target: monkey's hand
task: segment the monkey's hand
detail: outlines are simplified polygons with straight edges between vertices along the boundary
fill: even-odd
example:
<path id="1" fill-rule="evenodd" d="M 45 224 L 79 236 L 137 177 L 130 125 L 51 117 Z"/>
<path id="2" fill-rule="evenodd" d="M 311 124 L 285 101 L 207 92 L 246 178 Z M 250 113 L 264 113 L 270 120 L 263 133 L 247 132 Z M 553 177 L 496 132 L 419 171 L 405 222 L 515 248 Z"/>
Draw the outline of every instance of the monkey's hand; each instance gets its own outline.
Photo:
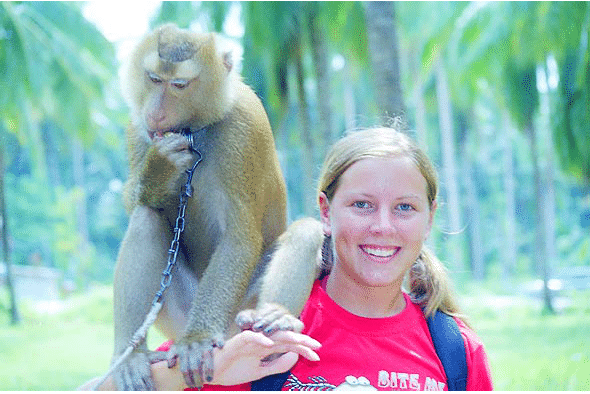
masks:
<path id="1" fill-rule="evenodd" d="M 116 370 L 113 374 L 117 389 L 127 391 L 133 390 L 134 391 L 152 391 L 156 389 L 152 378 L 150 365 L 155 362 L 159 361 L 163 359 L 162 352 L 155 352 L 151 353 L 136 350 L 128 356 L 128 357 Z M 112 361 L 116 361 L 120 355 L 117 355 Z"/>
<path id="2" fill-rule="evenodd" d="M 155 137 L 147 153 L 147 159 L 143 168 L 140 183 L 139 202 L 143 205 L 154 208 L 166 208 L 177 204 L 181 187 L 186 180 L 186 170 L 191 168 L 196 159 L 195 155 L 189 151 L 189 142 L 185 137 L 177 133 L 169 133 L 162 137 Z"/>
<path id="3" fill-rule="evenodd" d="M 236 324 L 242 331 L 247 330 L 251 330 L 257 332 L 263 332 L 267 337 L 278 331 L 291 331 L 299 333 L 303 330 L 303 323 L 291 314 L 287 309 L 280 305 L 271 303 L 267 303 L 256 309 L 242 310 L 236 317 Z"/>
<path id="4" fill-rule="evenodd" d="M 208 340 L 194 342 L 189 339 L 183 339 L 173 344 L 167 354 L 168 364 L 170 368 L 176 365 L 176 361 L 180 362 L 179 366 L 188 387 L 193 387 L 202 388 L 203 384 L 213 380 L 214 367 L 213 350 L 216 348 L 222 348 L 224 344 L 224 337 L 221 333 Z"/>

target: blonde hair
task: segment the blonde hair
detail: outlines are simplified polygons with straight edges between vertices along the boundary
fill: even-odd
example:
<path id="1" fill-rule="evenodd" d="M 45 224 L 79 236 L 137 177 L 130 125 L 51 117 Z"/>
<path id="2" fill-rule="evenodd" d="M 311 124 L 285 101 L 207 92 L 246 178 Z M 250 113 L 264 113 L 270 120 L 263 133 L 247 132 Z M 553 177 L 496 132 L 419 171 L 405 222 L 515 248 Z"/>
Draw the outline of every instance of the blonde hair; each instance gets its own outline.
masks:
<path id="1" fill-rule="evenodd" d="M 409 136 L 393 128 L 387 127 L 378 127 L 349 132 L 345 137 L 337 141 L 327 155 L 322 168 L 317 192 L 324 192 L 330 202 L 338 187 L 341 175 L 353 164 L 364 158 L 407 157 L 413 161 L 427 182 L 427 197 L 431 208 L 437 197 L 438 185 L 436 170 L 428 157 Z M 437 309 L 454 316 L 463 317 L 454 299 L 450 281 L 445 267 L 435 255 L 424 245 L 417 259 L 408 271 L 406 282 L 409 287 L 409 294 L 413 302 L 422 306 L 427 317 L 433 314 Z"/>

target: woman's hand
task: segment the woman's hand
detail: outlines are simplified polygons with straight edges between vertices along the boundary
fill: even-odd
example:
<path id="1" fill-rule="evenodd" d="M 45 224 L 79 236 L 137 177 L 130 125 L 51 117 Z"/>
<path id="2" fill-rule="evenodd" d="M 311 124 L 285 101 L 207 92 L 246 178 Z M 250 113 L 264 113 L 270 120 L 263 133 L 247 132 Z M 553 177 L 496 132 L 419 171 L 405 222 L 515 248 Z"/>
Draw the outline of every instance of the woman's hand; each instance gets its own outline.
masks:
<path id="1" fill-rule="evenodd" d="M 289 331 L 279 331 L 268 337 L 259 332 L 243 331 L 228 340 L 222 349 L 214 349 L 214 379 L 208 384 L 231 386 L 253 381 L 266 376 L 287 371 L 294 365 L 300 356 L 312 361 L 319 361 L 319 357 L 315 351 L 320 348 L 321 344 L 309 336 Z M 160 361 L 152 364 L 152 374 L 157 390 L 177 391 L 186 388 L 184 379 L 177 367 L 168 368 L 168 361 Z M 97 389 L 102 390 L 117 390 L 111 376 Z M 95 379 L 77 388 L 81 390 L 88 390 L 99 379 Z M 271 357 L 272 361 L 264 361 L 269 355 L 283 354 L 278 357 Z"/>
<path id="2" fill-rule="evenodd" d="M 287 371 L 295 364 L 300 355 L 311 361 L 319 361 L 319 357 L 315 351 L 320 348 L 321 344 L 309 336 L 289 331 L 279 331 L 268 337 L 260 333 L 249 331 L 244 331 L 229 339 L 221 350 L 216 349 L 214 364 L 215 366 L 213 384 L 226 385 L 234 385 L 253 381 L 266 376 Z M 272 361 L 261 361 L 271 355 L 276 355 L 286 353 L 276 358 L 272 357 Z"/>

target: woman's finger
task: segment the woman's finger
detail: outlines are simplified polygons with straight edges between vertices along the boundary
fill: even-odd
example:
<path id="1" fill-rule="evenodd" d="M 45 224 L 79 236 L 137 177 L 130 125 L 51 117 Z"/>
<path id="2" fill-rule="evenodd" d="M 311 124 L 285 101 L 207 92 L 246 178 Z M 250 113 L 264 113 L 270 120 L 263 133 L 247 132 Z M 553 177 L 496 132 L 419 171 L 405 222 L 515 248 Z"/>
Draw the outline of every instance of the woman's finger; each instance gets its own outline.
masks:
<path id="1" fill-rule="evenodd" d="M 287 343 L 295 345 L 302 345 L 316 350 L 321 347 L 321 343 L 314 339 L 306 335 L 290 331 L 279 331 L 268 337 L 278 343 Z"/>

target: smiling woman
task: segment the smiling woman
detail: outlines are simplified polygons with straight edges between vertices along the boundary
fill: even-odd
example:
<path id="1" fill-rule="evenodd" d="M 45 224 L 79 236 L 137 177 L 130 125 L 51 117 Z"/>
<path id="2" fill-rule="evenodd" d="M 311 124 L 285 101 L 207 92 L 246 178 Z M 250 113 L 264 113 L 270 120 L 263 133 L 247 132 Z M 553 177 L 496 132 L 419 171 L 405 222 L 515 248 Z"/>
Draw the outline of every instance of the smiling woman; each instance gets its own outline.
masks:
<path id="1" fill-rule="evenodd" d="M 328 154 L 321 173 L 318 191 L 321 225 L 324 236 L 322 258 L 327 274 L 316 282 L 300 318 L 305 327 L 303 332 L 323 344 L 317 351 L 320 361 L 299 360 L 277 387 L 270 383 L 274 389 L 286 388 L 299 390 L 346 388 L 362 385 L 364 389 L 375 388 L 383 390 L 444 390 L 449 389 L 490 390 L 492 386 L 488 360 L 482 343 L 464 321 L 455 303 L 444 265 L 423 245 L 431 229 L 437 205 L 437 177 L 432 163 L 407 135 L 392 128 L 377 128 L 351 132 L 335 144 Z M 457 379 L 453 379 L 453 368 L 447 365 L 459 365 L 463 360 L 467 366 Z M 297 261 L 296 250 L 302 248 L 304 236 L 299 236 L 299 241 L 294 243 L 291 261 Z M 254 321 L 272 320 L 261 310 L 253 313 Z M 441 317 L 441 311 L 447 314 L 440 326 L 431 325 L 431 321 Z M 296 239 L 296 226 L 292 224 L 287 231 L 289 237 Z M 453 335 L 460 344 L 456 351 L 450 351 Z M 447 364 L 445 358 L 452 353 L 455 357 Z M 448 327 L 455 327 L 452 334 L 443 331 Z M 403 286 L 406 276 L 408 281 L 407 289 Z M 277 252 L 285 253 L 282 245 Z"/>

